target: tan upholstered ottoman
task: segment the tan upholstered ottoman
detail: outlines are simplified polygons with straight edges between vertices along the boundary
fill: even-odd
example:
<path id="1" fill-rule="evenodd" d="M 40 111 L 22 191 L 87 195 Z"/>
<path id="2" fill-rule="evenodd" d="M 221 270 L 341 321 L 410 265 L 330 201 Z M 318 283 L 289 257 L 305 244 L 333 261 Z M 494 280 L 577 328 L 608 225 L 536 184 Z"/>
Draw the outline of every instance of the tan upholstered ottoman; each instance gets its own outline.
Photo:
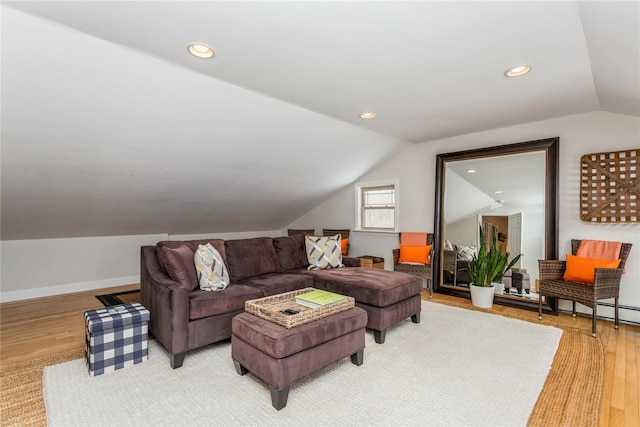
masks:
<path id="1" fill-rule="evenodd" d="M 367 312 L 357 307 L 353 308 L 289 329 L 248 313 L 241 313 L 232 319 L 232 356 L 237 372 L 241 375 L 251 372 L 269 385 L 271 393 L 272 404 L 278 411 L 286 406 L 290 385 L 297 380 L 321 368 L 347 356 L 351 356 L 351 362 L 358 366 L 363 363 L 363 353 L 365 345 L 365 327 L 367 323 Z"/>

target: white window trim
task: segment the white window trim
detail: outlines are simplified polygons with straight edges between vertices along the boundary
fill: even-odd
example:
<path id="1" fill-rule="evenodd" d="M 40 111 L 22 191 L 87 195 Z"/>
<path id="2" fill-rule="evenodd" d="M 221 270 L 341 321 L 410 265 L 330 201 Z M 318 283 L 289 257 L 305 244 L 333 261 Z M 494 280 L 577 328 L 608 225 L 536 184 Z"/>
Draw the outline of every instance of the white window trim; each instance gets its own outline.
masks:
<path id="1" fill-rule="evenodd" d="M 355 183 L 355 231 L 359 232 L 387 234 L 390 233 L 397 233 L 399 230 L 399 211 L 400 197 L 399 180 L 384 180 L 382 181 L 375 181 Z M 361 198 L 362 188 L 375 187 L 389 186 L 393 184 L 395 195 L 394 218 L 394 230 L 384 230 L 362 229 L 361 218 Z"/>

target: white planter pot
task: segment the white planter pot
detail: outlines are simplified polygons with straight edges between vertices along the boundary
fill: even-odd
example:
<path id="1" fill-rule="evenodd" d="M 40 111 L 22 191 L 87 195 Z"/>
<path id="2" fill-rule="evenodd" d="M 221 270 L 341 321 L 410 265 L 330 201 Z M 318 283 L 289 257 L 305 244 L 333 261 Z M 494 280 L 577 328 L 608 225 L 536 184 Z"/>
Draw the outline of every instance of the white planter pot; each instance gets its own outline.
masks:
<path id="1" fill-rule="evenodd" d="M 491 308 L 493 303 L 494 295 L 494 289 L 493 285 L 488 287 L 482 287 L 470 284 L 470 291 L 472 303 L 474 306 L 482 308 Z"/>
<path id="2" fill-rule="evenodd" d="M 500 295 L 504 293 L 504 284 L 502 283 L 495 282 L 493 283 L 494 289 L 494 293 Z"/>

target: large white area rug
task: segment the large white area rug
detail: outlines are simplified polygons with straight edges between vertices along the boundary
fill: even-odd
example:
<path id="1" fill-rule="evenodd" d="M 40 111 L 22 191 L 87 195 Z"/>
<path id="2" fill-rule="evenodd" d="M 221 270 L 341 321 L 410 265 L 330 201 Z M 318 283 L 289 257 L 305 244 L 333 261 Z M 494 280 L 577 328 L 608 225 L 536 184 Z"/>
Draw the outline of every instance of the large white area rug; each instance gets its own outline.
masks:
<path id="1" fill-rule="evenodd" d="M 90 377 L 83 359 L 44 368 L 43 392 L 48 426 L 284 426 L 359 425 L 414 426 L 525 426 L 541 391 L 550 368 L 562 333 L 559 329 L 476 311 L 461 309 L 423 301 L 421 324 L 414 324 L 408 319 L 388 330 L 385 344 L 375 344 L 371 331 L 367 331 L 363 366 L 354 366 L 347 357 L 293 384 L 290 391 L 287 406 L 278 412 L 272 406 L 268 387 L 251 374 L 239 376 L 234 369 L 229 340 L 187 353 L 183 367 L 171 370 L 167 352 L 154 341 L 150 342 L 149 360 L 102 376 Z"/>

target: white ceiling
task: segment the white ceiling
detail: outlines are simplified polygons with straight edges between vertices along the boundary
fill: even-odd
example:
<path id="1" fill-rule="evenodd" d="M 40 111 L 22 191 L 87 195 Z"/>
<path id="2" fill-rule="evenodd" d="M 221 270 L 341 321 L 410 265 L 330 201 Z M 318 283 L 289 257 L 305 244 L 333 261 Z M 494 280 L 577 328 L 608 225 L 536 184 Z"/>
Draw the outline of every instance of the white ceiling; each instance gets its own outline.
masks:
<path id="1" fill-rule="evenodd" d="M 598 110 L 640 116 L 640 2 L 627 2 L 292 2 L 120 1 L 24 2 L 2 1 L 2 239 L 13 239 L 154 233 L 172 234 L 280 229 L 409 144 L 544 119 Z M 217 53 L 211 61 L 187 55 L 186 45 L 196 40 L 211 45 Z M 507 67 L 530 63 L 534 71 L 518 79 L 501 75 Z M 376 119 L 365 121 L 357 116 L 364 111 L 376 111 Z"/>

